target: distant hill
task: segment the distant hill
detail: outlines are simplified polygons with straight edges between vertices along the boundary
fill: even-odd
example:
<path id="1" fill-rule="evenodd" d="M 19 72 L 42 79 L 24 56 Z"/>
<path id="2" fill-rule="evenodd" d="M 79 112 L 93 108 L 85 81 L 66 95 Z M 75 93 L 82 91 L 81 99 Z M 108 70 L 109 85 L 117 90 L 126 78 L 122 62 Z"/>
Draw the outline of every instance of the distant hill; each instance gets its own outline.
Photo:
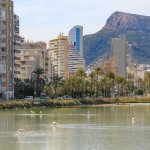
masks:
<path id="1" fill-rule="evenodd" d="M 86 63 L 86 65 L 89 65 L 99 59 L 103 60 L 107 59 L 110 55 L 111 45 L 111 38 L 116 37 L 118 37 L 123 34 L 125 35 L 129 45 L 130 45 L 130 49 L 128 49 L 128 51 L 132 56 L 135 63 L 149 63 L 150 65 L 150 17 L 148 16 L 144 16 L 133 14 L 126 13 L 122 12 L 114 12 L 107 20 L 106 24 L 105 25 L 101 30 L 94 34 L 84 36 L 84 55 Z"/>

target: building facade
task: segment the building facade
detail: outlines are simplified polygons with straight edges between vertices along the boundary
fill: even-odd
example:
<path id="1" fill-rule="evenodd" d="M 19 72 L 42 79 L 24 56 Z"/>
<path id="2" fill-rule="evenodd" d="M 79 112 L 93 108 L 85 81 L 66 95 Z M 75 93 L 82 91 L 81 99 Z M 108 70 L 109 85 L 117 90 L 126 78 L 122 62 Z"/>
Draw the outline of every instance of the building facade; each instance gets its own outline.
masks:
<path id="1" fill-rule="evenodd" d="M 17 49 L 15 51 L 15 78 L 19 78 L 23 80 L 26 79 L 30 79 L 31 77 L 31 73 L 37 68 L 43 68 L 44 70 L 45 62 L 45 46 L 43 48 L 44 42 L 37 42 L 35 43 L 27 41 L 22 43 L 21 44 L 21 45 L 17 47 Z"/>
<path id="2" fill-rule="evenodd" d="M 69 74 L 73 74 L 77 72 L 79 69 L 83 69 L 84 71 L 85 62 L 84 64 L 83 51 L 83 27 L 81 26 L 76 26 L 72 28 L 69 32 L 69 45 L 68 60 L 68 70 Z"/>
<path id="3" fill-rule="evenodd" d="M 78 71 L 78 70 L 83 69 L 83 71 L 85 67 L 84 66 L 85 63 L 83 58 L 80 54 L 80 52 L 76 51 L 75 47 L 71 44 L 69 45 L 68 58 L 68 71 L 70 75 L 76 74 Z"/>
<path id="4" fill-rule="evenodd" d="M 126 42 L 125 37 L 121 37 L 119 38 L 113 38 L 112 41 L 112 47 L 111 45 L 112 51 L 112 57 L 114 57 L 116 61 L 118 70 L 118 76 L 125 77 L 126 75 Z"/>
<path id="5" fill-rule="evenodd" d="M 68 37 L 60 34 L 58 37 L 50 41 L 49 43 L 48 58 L 49 56 L 48 63 L 48 73 L 50 77 L 55 76 L 53 75 L 57 75 L 61 77 L 66 78 L 68 75 Z"/>
<path id="6" fill-rule="evenodd" d="M 3 92 L 10 91 L 12 94 L 14 90 L 14 18 L 13 1 L 11 0 L 0 0 L 0 96 L 1 96 L 5 93 Z M 12 95 L 11 97 L 13 97 Z"/>
<path id="7" fill-rule="evenodd" d="M 80 52 L 80 54 L 83 58 L 83 27 L 78 25 L 74 27 L 69 31 L 69 44 L 74 46 L 74 49 L 79 52 Z"/>
<path id="8" fill-rule="evenodd" d="M 118 74 L 118 69 L 116 59 L 115 57 L 111 57 L 109 61 L 104 64 L 103 67 L 104 73 L 107 73 L 111 71 L 113 73 L 114 73 L 115 76 L 119 75 Z"/>

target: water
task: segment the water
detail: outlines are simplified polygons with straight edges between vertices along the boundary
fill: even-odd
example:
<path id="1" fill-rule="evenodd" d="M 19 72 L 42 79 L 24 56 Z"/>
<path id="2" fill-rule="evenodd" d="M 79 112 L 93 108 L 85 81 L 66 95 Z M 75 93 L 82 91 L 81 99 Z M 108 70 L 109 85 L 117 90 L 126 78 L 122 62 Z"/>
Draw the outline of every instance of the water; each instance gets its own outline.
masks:
<path id="1" fill-rule="evenodd" d="M 97 107 L 75 108 L 44 109 L 35 109 L 35 114 L 31 114 L 30 109 L 22 110 L 0 111 L 0 150 L 150 150 L 150 105 L 146 104 L 137 104 L 135 105 L 106 105 Z M 25 133 L 15 132 L 20 128 L 25 130 Z M 58 124 L 55 126 L 51 125 L 54 121 Z M 42 111 L 42 114 L 39 112 Z"/>

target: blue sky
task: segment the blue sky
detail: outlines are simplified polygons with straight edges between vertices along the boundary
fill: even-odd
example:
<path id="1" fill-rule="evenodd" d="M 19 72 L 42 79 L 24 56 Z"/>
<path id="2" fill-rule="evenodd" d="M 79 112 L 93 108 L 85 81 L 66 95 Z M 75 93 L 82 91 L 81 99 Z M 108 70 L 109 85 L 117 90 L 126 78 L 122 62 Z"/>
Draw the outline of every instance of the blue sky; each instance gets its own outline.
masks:
<path id="1" fill-rule="evenodd" d="M 51 39 L 56 36 L 60 33 L 68 34 L 69 29 L 76 25 L 80 25 L 84 26 L 84 35 L 94 33 L 101 29 L 104 26 L 107 19 L 114 11 L 120 11 L 150 16 L 150 0 L 14 0 L 14 7 L 15 11 L 20 17 L 20 31 L 21 35 L 28 39 L 35 41 L 41 40 L 47 42 Z"/>

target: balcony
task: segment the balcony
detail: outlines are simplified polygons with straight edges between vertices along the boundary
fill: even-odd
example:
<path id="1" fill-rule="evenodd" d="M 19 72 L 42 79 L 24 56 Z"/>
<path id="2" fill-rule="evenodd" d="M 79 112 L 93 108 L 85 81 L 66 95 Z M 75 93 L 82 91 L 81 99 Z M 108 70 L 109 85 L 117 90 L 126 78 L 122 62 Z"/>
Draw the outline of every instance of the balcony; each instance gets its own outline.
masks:
<path id="1" fill-rule="evenodd" d="M 6 30 L 6 26 L 2 25 L 0 27 L 2 30 Z"/>
<path id="2" fill-rule="evenodd" d="M 2 6 L 3 7 L 5 8 L 6 6 L 6 0 L 1 0 L 0 3 Z"/>
<path id="3" fill-rule="evenodd" d="M 5 39 L 6 39 L 6 34 L 2 34 L 2 38 Z"/>
<path id="4" fill-rule="evenodd" d="M 6 66 L 4 65 L 0 65 L 0 72 L 1 74 L 5 74 L 6 72 Z"/>
<path id="5" fill-rule="evenodd" d="M 6 87 L 1 87 L 0 85 L 0 92 L 2 92 L 6 91 Z"/>
<path id="6" fill-rule="evenodd" d="M 6 52 L 0 52 L 0 56 L 6 56 Z"/>
<path id="7" fill-rule="evenodd" d="M 0 3 L 2 4 L 6 4 L 6 0 L 1 0 Z"/>
<path id="8" fill-rule="evenodd" d="M 2 43 L 2 47 L 6 47 L 6 43 Z"/>
<path id="9" fill-rule="evenodd" d="M 5 83 L 6 82 L 6 78 L 0 78 L 0 83 Z"/>

